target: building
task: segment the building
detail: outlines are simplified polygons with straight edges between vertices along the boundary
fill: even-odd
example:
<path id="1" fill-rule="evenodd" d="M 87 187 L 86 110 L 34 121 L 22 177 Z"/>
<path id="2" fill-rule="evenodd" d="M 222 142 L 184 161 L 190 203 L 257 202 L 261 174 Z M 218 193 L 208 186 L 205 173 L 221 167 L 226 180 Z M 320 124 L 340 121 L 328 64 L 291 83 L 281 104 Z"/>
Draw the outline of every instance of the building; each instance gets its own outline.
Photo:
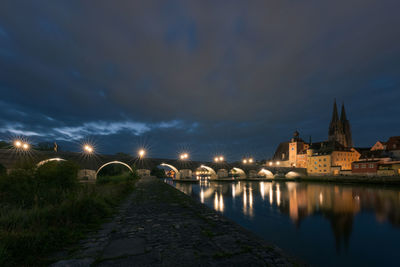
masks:
<path id="1" fill-rule="evenodd" d="M 341 113 L 340 120 L 339 117 L 336 102 L 335 100 L 334 104 L 332 117 L 329 128 L 328 135 L 328 141 L 335 141 L 339 143 L 343 146 L 347 148 L 349 147 L 353 147 L 353 144 L 350 124 L 347 118 L 344 105 L 343 103 Z"/>
<path id="2" fill-rule="evenodd" d="M 352 135 L 349 121 L 347 117 L 344 105 L 342 106 L 340 118 L 338 112 L 335 100 L 333 108 L 332 118 L 329 125 L 328 136 L 328 141 L 312 143 L 311 138 L 308 144 L 301 139 L 298 131 L 295 132 L 292 139 L 288 142 L 280 143 L 274 155 L 273 160 L 275 164 L 284 167 L 291 167 L 306 168 L 309 175 L 337 175 L 345 173 L 351 173 L 352 167 L 352 163 L 359 160 L 361 153 L 353 147 Z"/>
<path id="3" fill-rule="evenodd" d="M 382 141 L 377 141 L 374 146 L 369 150 L 373 151 L 386 150 L 387 143 Z"/>
<path id="4" fill-rule="evenodd" d="M 353 162 L 358 160 L 361 154 L 357 150 L 353 148 L 346 148 L 341 144 L 336 141 L 324 141 L 326 142 L 313 143 L 307 151 L 308 158 L 307 161 L 307 173 L 310 175 L 338 175 L 345 171 L 351 171 Z"/>
<path id="5" fill-rule="evenodd" d="M 304 142 L 299 136 L 299 132 L 295 131 L 294 135 L 289 144 L 288 150 L 289 156 L 289 165 L 293 167 L 304 168 L 308 167 L 307 166 L 307 149 L 309 148 L 309 144 Z"/>
<path id="6" fill-rule="evenodd" d="M 374 176 L 378 175 L 377 174 L 378 167 L 381 161 L 379 160 L 369 160 L 371 161 L 359 160 L 361 161 L 356 161 L 352 163 L 352 174 L 357 175 Z"/>
<path id="7" fill-rule="evenodd" d="M 379 176 L 399 176 L 400 174 L 400 161 L 390 161 L 386 162 L 381 162 L 378 167 L 377 174 Z"/>
<path id="8" fill-rule="evenodd" d="M 309 148 L 309 144 L 302 140 L 298 131 L 295 131 L 292 139 L 288 142 L 284 142 L 280 143 L 272 159 L 275 164 L 279 164 L 279 166 L 284 167 L 291 167 L 306 168 L 307 162 L 307 149 Z"/>

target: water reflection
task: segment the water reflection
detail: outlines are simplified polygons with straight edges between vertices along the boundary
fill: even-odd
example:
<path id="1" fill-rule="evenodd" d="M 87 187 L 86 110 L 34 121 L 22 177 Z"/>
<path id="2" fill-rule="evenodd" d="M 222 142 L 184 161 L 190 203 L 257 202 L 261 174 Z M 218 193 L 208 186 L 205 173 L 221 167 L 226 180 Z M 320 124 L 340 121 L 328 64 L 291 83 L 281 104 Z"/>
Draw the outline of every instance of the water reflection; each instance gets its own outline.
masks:
<path id="1" fill-rule="evenodd" d="M 273 236 L 277 237 L 276 242 L 285 249 L 293 247 L 294 254 L 300 251 L 302 243 L 309 242 L 313 249 L 319 253 L 322 261 L 322 255 L 332 256 L 326 250 L 332 250 L 338 256 L 342 250 L 347 251 L 344 255 L 350 255 L 345 262 L 339 255 L 336 264 L 350 264 L 355 256 L 358 261 L 352 263 L 358 263 L 363 261 L 362 255 L 366 253 L 372 262 L 381 253 L 388 253 L 386 260 L 390 261 L 391 249 L 395 250 L 396 245 L 400 237 L 400 190 L 381 187 L 373 187 L 291 182 L 284 183 L 270 182 L 245 182 L 222 183 L 212 182 L 198 184 L 182 183 L 175 183 L 176 188 L 189 195 L 198 197 L 200 201 L 255 231 L 269 239 Z M 389 223 L 390 227 L 383 232 L 375 233 L 380 225 Z M 321 219 L 329 224 L 330 231 L 322 230 Z M 381 241 L 368 240 L 368 235 L 372 235 Z M 357 252 L 351 253 L 352 250 L 357 251 L 361 247 L 365 250 L 361 253 Z M 318 226 L 312 227 L 302 228 L 302 224 Z M 331 246 L 325 242 L 330 239 L 329 235 L 332 236 Z M 384 252 L 378 246 L 383 246 L 389 252 Z M 300 231 L 308 234 L 302 235 L 295 234 Z M 325 241 L 321 241 L 319 237 L 323 235 Z M 312 260 L 319 256 L 313 254 Z M 265 224 L 270 224 L 274 226 L 266 227 Z M 353 242 L 353 249 L 348 249 Z M 290 235 L 284 231 L 291 231 Z M 291 229 L 290 223 L 296 232 Z M 283 240 L 285 234 L 289 235 Z M 356 236 L 352 240 L 352 234 Z M 307 258 L 307 255 L 299 255 Z M 353 234 L 356 230 L 357 235 Z"/>

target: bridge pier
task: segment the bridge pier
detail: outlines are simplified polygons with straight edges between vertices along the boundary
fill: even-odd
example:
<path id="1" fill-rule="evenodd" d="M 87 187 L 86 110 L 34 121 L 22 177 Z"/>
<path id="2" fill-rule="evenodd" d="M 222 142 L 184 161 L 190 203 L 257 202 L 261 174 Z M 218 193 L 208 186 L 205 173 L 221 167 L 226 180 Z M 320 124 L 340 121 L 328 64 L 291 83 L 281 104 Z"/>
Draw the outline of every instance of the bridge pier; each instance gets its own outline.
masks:
<path id="1" fill-rule="evenodd" d="M 138 168 L 137 173 L 139 177 L 143 177 L 150 176 L 151 171 L 147 169 L 139 169 Z"/>
<path id="2" fill-rule="evenodd" d="M 78 171 L 78 179 L 86 179 L 87 177 L 87 180 L 96 180 L 96 172 L 95 170 L 87 169 L 82 169 Z"/>
<path id="3" fill-rule="evenodd" d="M 218 179 L 219 178 L 227 178 L 229 176 L 228 171 L 229 170 L 223 169 L 219 169 L 217 172 Z"/>
<path id="4" fill-rule="evenodd" d="M 180 175 L 180 179 L 192 179 L 192 170 L 188 169 L 181 169 L 183 170 L 179 170 Z"/>

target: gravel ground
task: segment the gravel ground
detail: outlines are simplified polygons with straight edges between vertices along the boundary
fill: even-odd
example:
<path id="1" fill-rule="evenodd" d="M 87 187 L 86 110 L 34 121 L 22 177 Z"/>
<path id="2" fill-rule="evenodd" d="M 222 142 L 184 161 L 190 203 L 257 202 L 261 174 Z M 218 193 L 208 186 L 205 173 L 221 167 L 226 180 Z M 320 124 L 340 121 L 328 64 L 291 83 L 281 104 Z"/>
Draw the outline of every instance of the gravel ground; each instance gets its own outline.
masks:
<path id="1" fill-rule="evenodd" d="M 292 266 L 304 265 L 288 257 L 278 248 L 270 244 L 209 208 L 172 187 L 153 177 L 146 177 L 137 182 L 135 191 L 128 198 L 119 209 L 118 213 L 112 221 L 103 225 L 101 230 L 91 235 L 80 243 L 80 248 L 71 255 L 60 253 L 66 259 L 57 262 L 51 266 L 175 266 Z"/>

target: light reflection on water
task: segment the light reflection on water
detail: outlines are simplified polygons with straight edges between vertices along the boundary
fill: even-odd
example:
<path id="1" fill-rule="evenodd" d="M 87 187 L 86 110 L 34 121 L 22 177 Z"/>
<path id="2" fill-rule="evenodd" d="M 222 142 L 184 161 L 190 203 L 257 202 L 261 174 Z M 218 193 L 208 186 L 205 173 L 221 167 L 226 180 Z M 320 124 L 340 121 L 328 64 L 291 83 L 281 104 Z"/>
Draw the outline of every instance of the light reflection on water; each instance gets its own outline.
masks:
<path id="1" fill-rule="evenodd" d="M 204 182 L 200 184 L 168 182 L 181 191 L 198 199 L 203 203 L 209 206 L 269 241 L 274 243 L 290 253 L 314 265 L 361 265 L 369 266 L 374 265 L 399 266 L 397 255 L 400 244 L 400 189 L 371 186 L 364 186 L 329 184 L 288 182 L 284 183 L 270 182 Z"/>

